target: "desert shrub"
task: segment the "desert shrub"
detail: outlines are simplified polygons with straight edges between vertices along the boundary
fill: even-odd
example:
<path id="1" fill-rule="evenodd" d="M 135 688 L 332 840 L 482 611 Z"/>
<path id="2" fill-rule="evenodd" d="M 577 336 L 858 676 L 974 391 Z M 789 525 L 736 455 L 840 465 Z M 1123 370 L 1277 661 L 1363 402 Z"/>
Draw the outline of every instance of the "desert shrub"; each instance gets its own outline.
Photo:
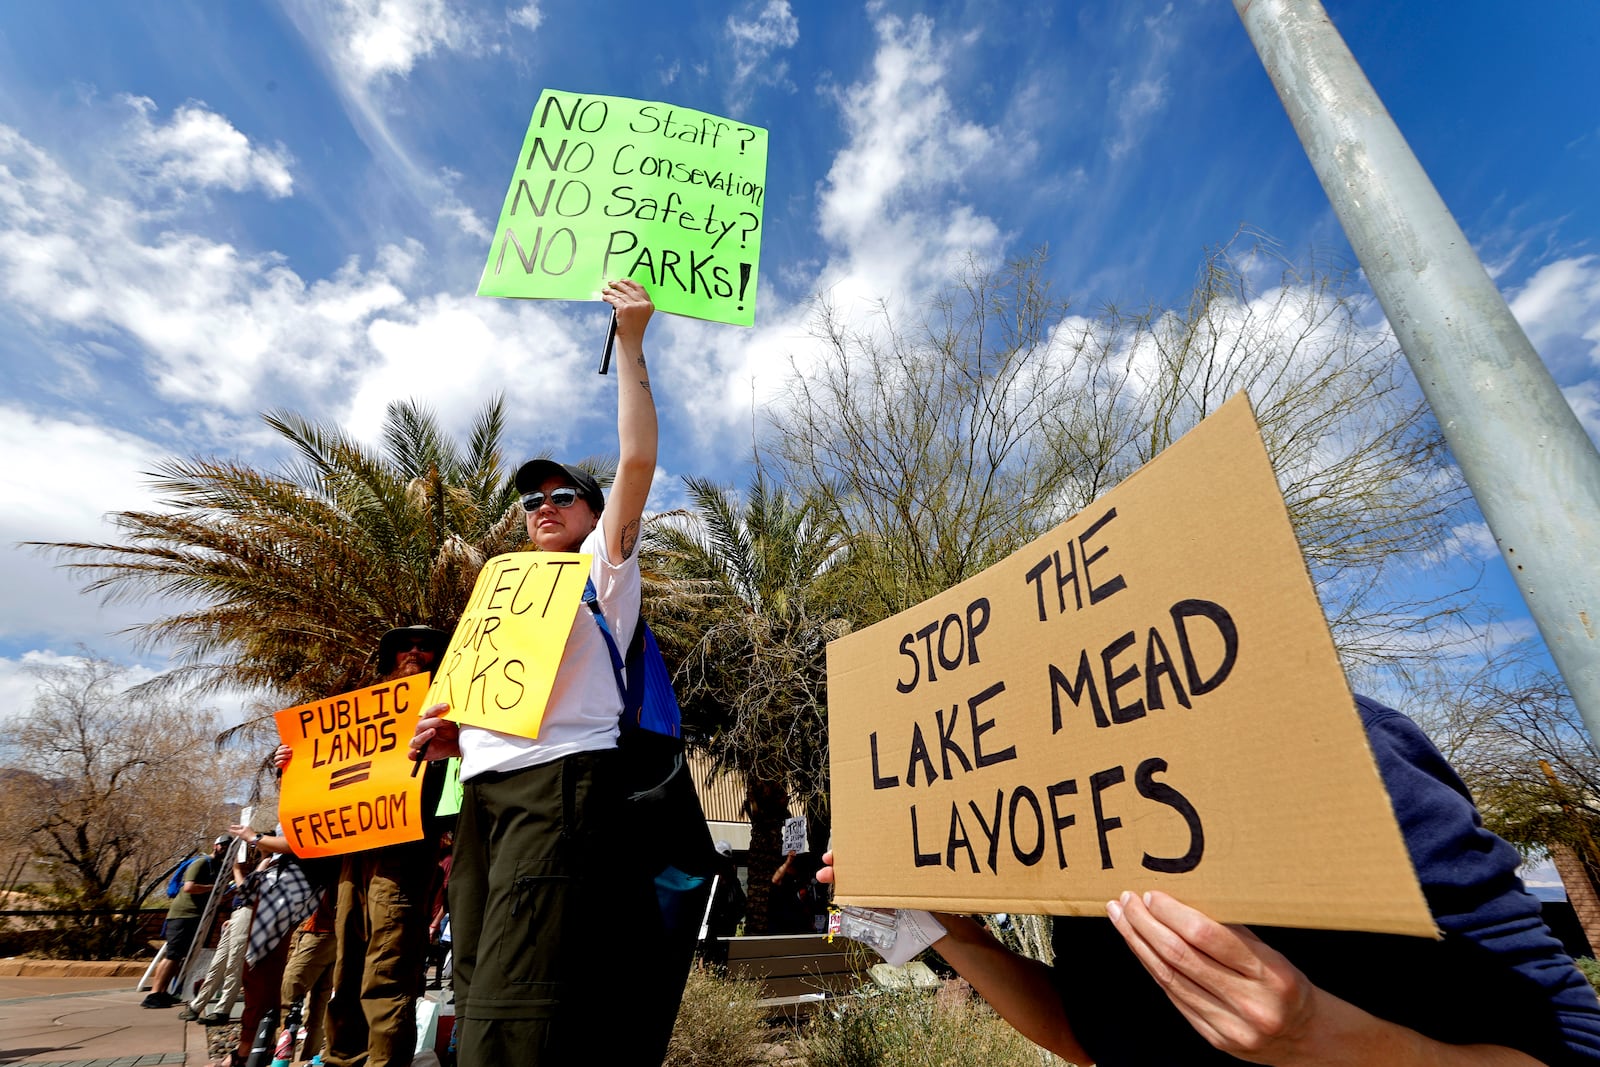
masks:
<path id="1" fill-rule="evenodd" d="M 876 992 L 837 1002 L 818 1012 L 806 1026 L 801 1042 L 807 1067 L 1036 1067 L 1064 1062 L 1049 1055 L 1016 1032 L 981 1001 L 963 994 L 943 992 L 937 995 L 925 992 Z"/>
<path id="2" fill-rule="evenodd" d="M 663 1067 L 738 1067 L 759 1062 L 758 1053 L 772 1039 L 764 1023 L 764 1012 L 755 1004 L 760 995 L 759 983 L 728 978 L 709 971 L 696 970 L 689 976 Z"/>

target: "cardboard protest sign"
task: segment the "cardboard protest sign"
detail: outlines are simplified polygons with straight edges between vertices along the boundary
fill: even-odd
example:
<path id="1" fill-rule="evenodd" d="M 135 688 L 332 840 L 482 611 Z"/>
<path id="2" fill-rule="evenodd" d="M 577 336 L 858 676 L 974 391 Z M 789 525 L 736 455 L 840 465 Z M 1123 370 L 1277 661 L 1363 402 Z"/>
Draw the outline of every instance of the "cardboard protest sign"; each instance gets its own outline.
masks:
<path id="1" fill-rule="evenodd" d="M 646 288 L 658 310 L 745 326 L 753 325 L 765 190 L 767 131 L 667 103 L 545 90 L 536 105 L 503 206 L 478 291 L 479 295 L 597 300 L 605 282 L 628 276 Z"/>
<path id="2" fill-rule="evenodd" d="M 452 636 L 424 705 L 449 704 L 448 717 L 460 724 L 477 726 L 535 739 L 590 570 L 592 557 L 588 554 L 523 551 L 490 558 L 480 572 L 468 604 Z"/>
<path id="3" fill-rule="evenodd" d="M 794 816 L 785 820 L 782 830 L 782 843 L 781 850 L 784 854 L 795 853 L 801 853 L 807 851 L 807 823 L 804 816 Z"/>
<path id="4" fill-rule="evenodd" d="M 1246 397 L 1241 394 L 1096 504 L 981 574 L 895 617 L 829 644 L 828 664 L 833 830 L 840 902 L 957 911 L 1104 915 L 1104 903 L 1125 890 L 1161 889 L 1223 921 L 1425 935 L 1436 932 L 1374 763 Z"/>
<path id="5" fill-rule="evenodd" d="M 294 750 L 281 782 L 280 819 L 293 852 L 302 858 L 336 855 L 422 839 L 421 778 L 414 778 L 407 750 L 431 676 L 421 673 L 277 712 L 275 717 L 280 739 Z"/>

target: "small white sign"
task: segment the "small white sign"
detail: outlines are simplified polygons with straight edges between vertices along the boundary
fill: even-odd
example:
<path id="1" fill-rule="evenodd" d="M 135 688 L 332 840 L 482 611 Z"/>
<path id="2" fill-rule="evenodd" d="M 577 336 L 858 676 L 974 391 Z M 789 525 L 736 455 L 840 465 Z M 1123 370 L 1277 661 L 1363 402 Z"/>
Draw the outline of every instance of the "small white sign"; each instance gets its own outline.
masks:
<path id="1" fill-rule="evenodd" d="M 807 851 L 806 842 L 807 835 L 806 820 L 802 815 L 786 819 L 783 829 L 782 840 L 782 849 L 785 855 L 793 853 L 799 853 Z"/>

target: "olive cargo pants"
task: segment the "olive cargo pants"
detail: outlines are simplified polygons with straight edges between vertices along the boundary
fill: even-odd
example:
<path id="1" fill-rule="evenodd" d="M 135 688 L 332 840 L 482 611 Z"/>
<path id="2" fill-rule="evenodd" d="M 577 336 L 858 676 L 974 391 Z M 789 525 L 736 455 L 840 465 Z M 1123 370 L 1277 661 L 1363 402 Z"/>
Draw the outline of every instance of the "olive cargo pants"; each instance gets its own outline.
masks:
<path id="1" fill-rule="evenodd" d="M 678 1003 L 651 996 L 654 983 L 635 966 L 659 939 L 660 917 L 651 879 L 644 871 L 631 840 L 616 750 L 576 754 L 524 770 L 478 775 L 464 783 L 464 805 L 458 817 L 450 887 L 459 1067 L 564 1067 L 588 1063 L 633 1067 L 660 1064 Z M 640 1011 L 641 998 L 649 1006 L 662 999 L 661 1012 Z"/>

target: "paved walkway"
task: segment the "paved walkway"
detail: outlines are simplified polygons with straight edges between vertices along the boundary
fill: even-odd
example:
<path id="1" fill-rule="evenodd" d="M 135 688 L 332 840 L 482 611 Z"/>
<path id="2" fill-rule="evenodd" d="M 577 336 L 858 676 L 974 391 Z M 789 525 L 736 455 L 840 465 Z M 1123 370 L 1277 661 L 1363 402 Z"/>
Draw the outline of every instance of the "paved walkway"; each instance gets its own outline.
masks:
<path id="1" fill-rule="evenodd" d="M 177 1007 L 152 1011 L 139 1006 L 144 994 L 133 990 L 137 977 L 76 977 L 21 975 L 0 975 L 0 1064 L 26 1064 L 30 1067 L 128 1067 L 166 1064 L 199 1067 L 207 1062 L 205 1028 L 179 1020 Z"/>

